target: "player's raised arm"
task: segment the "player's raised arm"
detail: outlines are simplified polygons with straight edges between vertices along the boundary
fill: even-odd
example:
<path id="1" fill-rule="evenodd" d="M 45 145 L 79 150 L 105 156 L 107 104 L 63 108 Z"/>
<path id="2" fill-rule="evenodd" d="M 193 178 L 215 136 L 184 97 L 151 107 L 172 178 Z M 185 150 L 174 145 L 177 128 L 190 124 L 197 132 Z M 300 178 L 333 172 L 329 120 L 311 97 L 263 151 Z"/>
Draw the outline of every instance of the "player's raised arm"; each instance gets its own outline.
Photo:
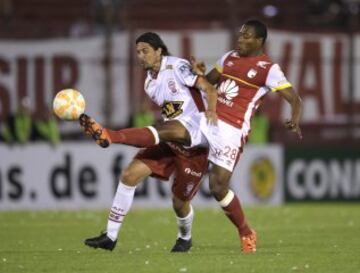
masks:
<path id="1" fill-rule="evenodd" d="M 286 121 L 285 123 L 285 127 L 293 132 L 297 133 L 300 139 L 302 139 L 302 135 L 301 130 L 299 124 L 301 116 L 302 110 L 302 101 L 299 95 L 294 90 L 292 87 L 290 87 L 277 91 L 279 95 L 285 99 L 291 106 L 291 119 Z"/>
<path id="2" fill-rule="evenodd" d="M 217 124 L 216 104 L 217 102 L 217 92 L 216 88 L 212 85 L 202 76 L 198 76 L 198 78 L 196 81 L 195 87 L 199 89 L 199 90 L 203 90 L 206 93 L 208 102 L 208 107 L 205 113 L 206 116 L 209 124 Z"/>
<path id="3" fill-rule="evenodd" d="M 208 73 L 206 75 L 206 67 L 204 63 L 204 62 L 198 60 L 193 56 L 190 57 L 190 62 L 192 66 L 192 71 L 196 74 L 200 76 L 205 76 L 208 82 L 214 85 L 215 84 L 219 82 L 221 74 L 219 72 L 216 68 L 214 68 Z"/>

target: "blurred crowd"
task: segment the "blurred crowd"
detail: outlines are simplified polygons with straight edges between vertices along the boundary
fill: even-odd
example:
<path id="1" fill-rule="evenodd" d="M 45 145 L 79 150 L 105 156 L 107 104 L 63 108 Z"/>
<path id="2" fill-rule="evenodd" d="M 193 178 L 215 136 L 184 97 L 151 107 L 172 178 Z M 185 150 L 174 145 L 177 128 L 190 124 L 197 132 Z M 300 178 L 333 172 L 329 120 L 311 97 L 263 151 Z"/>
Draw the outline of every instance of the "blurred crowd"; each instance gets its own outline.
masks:
<path id="1" fill-rule="evenodd" d="M 29 105 L 29 98 L 25 97 L 21 101 L 20 105 L 18 109 L 15 113 L 9 115 L 7 119 L 0 122 L 0 142 L 4 142 L 9 145 L 18 144 L 25 144 L 31 141 L 46 141 L 55 147 L 60 141 L 60 134 L 58 124 L 58 122 L 52 113 L 53 112 L 42 113 L 41 116 L 36 117 L 33 115 L 31 113 Z"/>
<path id="2" fill-rule="evenodd" d="M 17 1 L 13 0 L 0 0 L 0 37 L 11 38 L 39 38 L 67 36 L 74 37 L 102 34 L 110 30 L 135 29 L 184 29 L 199 28 L 203 29 L 222 28 L 235 28 L 241 22 L 251 17 L 255 17 L 265 22 L 269 27 L 280 28 L 285 27 L 295 29 L 310 30 L 314 27 L 324 29 L 329 28 L 341 30 L 346 30 L 349 26 L 355 29 L 360 30 L 360 0 L 306 0 L 302 1 L 294 0 L 246 0 L 242 1 L 230 0 L 184 0 L 176 2 L 165 0 L 83 0 L 79 1 L 65 0 L 40 1 L 36 0 Z M 48 23 L 43 24 L 44 20 Z"/>

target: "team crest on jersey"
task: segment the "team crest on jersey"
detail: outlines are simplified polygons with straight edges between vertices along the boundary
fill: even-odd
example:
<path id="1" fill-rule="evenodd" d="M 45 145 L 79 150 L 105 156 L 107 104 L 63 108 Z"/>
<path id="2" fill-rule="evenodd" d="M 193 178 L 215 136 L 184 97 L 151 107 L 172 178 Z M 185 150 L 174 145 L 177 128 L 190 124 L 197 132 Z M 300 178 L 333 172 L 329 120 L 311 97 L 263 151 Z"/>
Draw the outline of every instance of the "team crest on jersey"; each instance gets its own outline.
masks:
<path id="1" fill-rule="evenodd" d="M 257 70 L 253 69 L 250 69 L 247 74 L 248 78 L 254 78 L 257 74 Z"/>
<path id="2" fill-rule="evenodd" d="M 190 194 L 194 187 L 194 183 L 193 185 L 192 182 L 189 182 L 189 184 L 187 184 L 185 192 L 185 196 L 191 195 Z"/>
<path id="3" fill-rule="evenodd" d="M 176 85 L 174 80 L 172 79 L 171 78 L 168 82 L 168 87 L 173 94 L 177 93 Z"/>
<path id="4" fill-rule="evenodd" d="M 226 79 L 228 80 L 222 82 L 219 87 L 218 90 L 219 94 L 223 94 L 227 100 L 231 100 L 238 95 L 239 88 L 235 81 L 230 79 Z"/>
<path id="5" fill-rule="evenodd" d="M 172 119 L 180 115 L 183 111 L 182 106 L 184 102 L 182 101 L 165 101 L 161 108 L 161 114 L 165 117 L 169 119 Z"/>

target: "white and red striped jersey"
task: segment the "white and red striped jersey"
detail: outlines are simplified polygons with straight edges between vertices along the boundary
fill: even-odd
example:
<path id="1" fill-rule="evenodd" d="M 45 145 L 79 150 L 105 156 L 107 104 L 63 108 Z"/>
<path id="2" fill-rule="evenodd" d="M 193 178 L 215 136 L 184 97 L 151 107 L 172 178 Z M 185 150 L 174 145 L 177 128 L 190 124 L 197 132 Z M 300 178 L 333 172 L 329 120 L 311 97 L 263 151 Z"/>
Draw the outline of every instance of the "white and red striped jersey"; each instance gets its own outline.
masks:
<path id="1" fill-rule="evenodd" d="M 202 97 L 202 93 L 197 89 L 194 88 L 198 76 L 191 71 L 191 66 L 187 60 L 171 56 L 163 56 L 162 58 L 160 70 L 155 76 L 148 72 L 145 82 L 145 91 L 152 101 L 161 107 L 164 120 L 173 119 L 180 119 L 186 116 L 190 116 L 196 113 L 204 111 L 206 100 Z"/>
<path id="2" fill-rule="evenodd" d="M 263 54 L 259 56 L 251 57 L 240 57 L 236 51 L 230 51 L 221 57 L 214 66 L 221 74 L 220 82 L 217 87 L 218 91 L 217 112 L 219 118 L 237 128 L 245 128 L 250 130 L 250 120 L 256 110 L 261 103 L 264 95 L 271 91 L 276 91 L 287 88 L 291 86 L 278 64 L 273 63 L 267 55 Z"/>

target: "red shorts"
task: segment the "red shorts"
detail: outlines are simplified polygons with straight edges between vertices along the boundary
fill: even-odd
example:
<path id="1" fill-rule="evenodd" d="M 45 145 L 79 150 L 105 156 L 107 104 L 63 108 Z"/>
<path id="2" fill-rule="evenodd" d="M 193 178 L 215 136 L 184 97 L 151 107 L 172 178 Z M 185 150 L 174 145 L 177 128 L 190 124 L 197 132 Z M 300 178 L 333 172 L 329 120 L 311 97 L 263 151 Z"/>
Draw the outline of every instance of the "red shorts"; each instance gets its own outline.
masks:
<path id="1" fill-rule="evenodd" d="M 135 158 L 142 161 L 144 163 L 153 171 L 151 176 L 167 181 L 173 172 L 175 175 L 175 179 L 172 186 L 172 193 L 178 198 L 184 201 L 190 201 L 198 191 L 202 177 L 206 173 L 208 166 L 208 148 L 199 148 L 185 149 L 180 145 L 172 143 L 161 143 L 158 145 L 144 149 L 138 152 Z"/>

